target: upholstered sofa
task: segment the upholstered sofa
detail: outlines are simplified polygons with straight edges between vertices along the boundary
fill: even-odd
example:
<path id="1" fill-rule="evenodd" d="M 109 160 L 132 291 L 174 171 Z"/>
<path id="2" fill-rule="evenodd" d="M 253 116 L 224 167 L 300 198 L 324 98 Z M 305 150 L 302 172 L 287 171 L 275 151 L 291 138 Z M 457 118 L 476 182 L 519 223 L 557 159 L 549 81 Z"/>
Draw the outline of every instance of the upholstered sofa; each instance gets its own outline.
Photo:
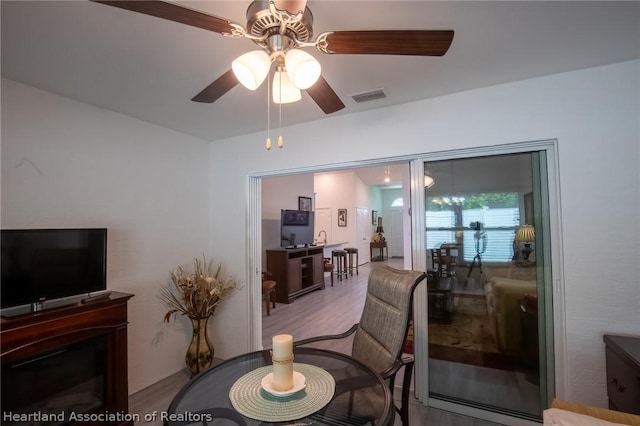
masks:
<path id="1" fill-rule="evenodd" d="M 640 426 L 640 416 L 616 411 L 603 408 L 587 406 L 571 402 L 554 399 L 552 403 L 552 407 L 544 411 L 543 416 L 543 426 L 618 426 L 623 425 Z"/>
<path id="2" fill-rule="evenodd" d="M 520 304 L 526 294 L 534 295 L 537 293 L 536 286 L 536 269 L 534 263 L 517 266 L 513 264 L 501 265 L 489 265 L 483 268 L 483 275 L 484 287 L 487 303 L 488 314 L 495 327 L 498 348 L 506 354 L 520 354 L 522 350 L 522 328 Z"/>

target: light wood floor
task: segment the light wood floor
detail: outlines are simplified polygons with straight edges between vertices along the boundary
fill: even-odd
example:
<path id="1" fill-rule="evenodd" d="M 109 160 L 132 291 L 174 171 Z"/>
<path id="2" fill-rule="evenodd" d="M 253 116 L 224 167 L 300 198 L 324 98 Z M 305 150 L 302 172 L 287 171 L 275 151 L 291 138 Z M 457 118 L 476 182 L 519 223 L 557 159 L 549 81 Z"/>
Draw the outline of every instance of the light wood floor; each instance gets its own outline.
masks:
<path id="1" fill-rule="evenodd" d="M 385 263 L 402 269 L 402 259 L 391 259 L 384 262 L 375 262 L 359 266 L 359 273 L 341 281 L 335 280 L 334 287 L 331 287 L 329 275 L 324 278 L 327 286 L 324 290 L 315 291 L 299 298 L 290 304 L 278 303 L 269 316 L 266 315 L 266 308 L 263 303 L 263 347 L 271 347 L 271 336 L 283 333 L 292 334 L 295 340 L 326 334 L 332 334 L 346 330 L 358 321 L 363 307 L 368 275 L 372 267 Z M 145 413 L 166 411 L 176 393 L 188 382 L 189 378 L 187 371 L 181 371 L 131 396 L 129 409 L 131 413 L 139 413 L 142 419 Z M 412 400 L 410 406 L 410 425 L 415 426 L 429 425 L 446 426 L 500 426 L 497 424 L 432 408 L 424 407 L 418 400 Z M 162 422 L 146 422 L 142 420 L 139 425 L 160 425 Z M 395 425 L 401 425 L 400 419 L 396 419 Z"/>

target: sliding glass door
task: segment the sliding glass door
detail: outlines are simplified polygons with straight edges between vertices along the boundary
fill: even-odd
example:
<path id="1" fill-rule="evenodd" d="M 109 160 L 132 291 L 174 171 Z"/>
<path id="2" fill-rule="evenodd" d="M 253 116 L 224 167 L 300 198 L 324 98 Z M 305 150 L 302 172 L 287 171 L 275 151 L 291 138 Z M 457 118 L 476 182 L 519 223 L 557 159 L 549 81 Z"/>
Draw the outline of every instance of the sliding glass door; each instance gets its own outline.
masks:
<path id="1" fill-rule="evenodd" d="M 547 355 L 552 353 L 546 338 L 551 316 L 545 306 L 550 305 L 550 264 L 547 260 L 549 219 L 544 209 L 548 207 L 548 199 L 544 152 L 529 152 L 425 162 L 425 240 L 428 274 L 428 378 L 429 398 L 468 406 L 530 420 L 539 420 L 548 397 L 548 369 L 553 360 Z"/>

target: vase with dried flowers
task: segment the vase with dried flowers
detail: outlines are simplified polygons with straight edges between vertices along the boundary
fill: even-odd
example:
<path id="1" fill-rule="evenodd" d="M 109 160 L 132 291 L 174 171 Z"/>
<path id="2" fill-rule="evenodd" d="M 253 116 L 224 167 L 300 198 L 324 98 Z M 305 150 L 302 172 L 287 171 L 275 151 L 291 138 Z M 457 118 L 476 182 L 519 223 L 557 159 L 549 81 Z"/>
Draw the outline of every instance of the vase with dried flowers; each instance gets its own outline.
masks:
<path id="1" fill-rule="evenodd" d="M 237 288 L 237 284 L 234 279 L 221 273 L 222 267 L 220 263 L 214 270 L 213 261 L 208 262 L 205 257 L 201 259 L 195 258 L 193 272 L 184 266 L 180 266 L 170 272 L 171 283 L 160 290 L 159 296 L 168 309 L 163 321 L 168 322 L 178 313 L 188 316 L 191 321 L 193 329 L 193 334 L 191 342 L 187 350 L 185 359 L 192 376 L 210 367 L 213 360 L 214 348 L 206 332 L 208 319 L 213 315 L 217 306 Z"/>

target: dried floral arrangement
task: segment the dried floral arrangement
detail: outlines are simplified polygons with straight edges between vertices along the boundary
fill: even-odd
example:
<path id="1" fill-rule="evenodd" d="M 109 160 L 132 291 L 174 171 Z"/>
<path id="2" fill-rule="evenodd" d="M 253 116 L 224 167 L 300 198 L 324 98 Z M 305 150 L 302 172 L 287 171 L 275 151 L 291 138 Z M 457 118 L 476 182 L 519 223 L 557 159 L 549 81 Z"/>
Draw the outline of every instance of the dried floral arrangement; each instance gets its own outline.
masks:
<path id="1" fill-rule="evenodd" d="M 180 266 L 170 272 L 172 283 L 161 289 L 159 297 L 167 307 L 168 311 L 163 318 L 168 323 L 174 314 L 180 313 L 194 319 L 211 317 L 214 313 L 215 309 L 221 301 L 228 297 L 237 287 L 235 280 L 229 276 L 221 276 L 222 265 L 219 263 L 214 273 L 213 261 L 207 262 L 205 257 L 201 259 L 195 258 L 193 272 L 189 271 L 186 267 Z"/>

